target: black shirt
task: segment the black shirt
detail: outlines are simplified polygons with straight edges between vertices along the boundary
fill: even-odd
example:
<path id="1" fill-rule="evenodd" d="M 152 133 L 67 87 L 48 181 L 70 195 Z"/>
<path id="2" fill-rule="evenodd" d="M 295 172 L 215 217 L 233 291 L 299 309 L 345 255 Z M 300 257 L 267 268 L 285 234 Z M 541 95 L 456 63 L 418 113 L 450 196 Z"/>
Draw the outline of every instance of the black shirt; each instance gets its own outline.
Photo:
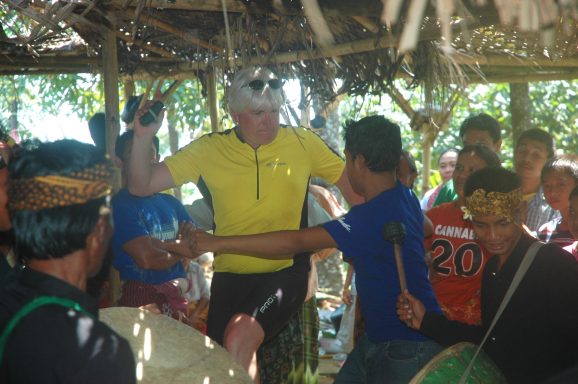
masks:
<path id="1" fill-rule="evenodd" d="M 533 383 L 542 381 L 570 367 L 578 362 L 578 264 L 572 256 L 557 245 L 547 244 L 541 248 L 486 342 L 483 348 L 503 372 L 509 383 Z M 483 272 L 481 301 L 482 315 L 482 326 L 470 326 L 454 321 L 450 321 L 441 315 L 427 312 L 423 320 L 420 331 L 444 345 L 451 345 L 461 341 L 480 343 L 496 312 L 527 250 L 536 239 L 523 235 L 500 270 L 498 272 L 498 258 L 495 256 L 490 259 Z"/>
<path id="2" fill-rule="evenodd" d="M 90 315 L 57 305 L 49 305 L 37 308 L 21 320 L 9 337 L 0 366 L 0 383 L 92 383 L 96 384 L 111 383 L 136 383 L 134 359 L 128 342 L 103 323 L 98 320 L 98 309 L 96 301 L 84 292 L 69 284 L 53 277 L 27 268 L 21 272 L 11 274 L 0 290 L 0 334 L 4 330 L 11 317 L 24 305 L 38 296 L 51 296 L 73 300 L 86 310 Z"/>

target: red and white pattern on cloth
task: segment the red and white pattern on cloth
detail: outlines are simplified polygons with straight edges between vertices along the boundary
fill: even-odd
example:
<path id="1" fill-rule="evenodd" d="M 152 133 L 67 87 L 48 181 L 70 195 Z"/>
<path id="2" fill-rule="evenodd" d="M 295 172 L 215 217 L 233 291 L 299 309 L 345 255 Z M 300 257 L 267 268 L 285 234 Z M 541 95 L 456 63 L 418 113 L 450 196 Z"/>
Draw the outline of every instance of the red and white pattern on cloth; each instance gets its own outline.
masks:
<path id="1" fill-rule="evenodd" d="M 121 297 L 118 302 L 118 306 L 139 307 L 150 304 L 156 304 L 160 310 L 162 314 L 181 321 L 181 316 L 179 312 L 186 315 L 188 311 L 188 301 L 182 296 L 179 288 L 171 281 L 157 285 L 151 285 L 136 281 L 127 281 L 123 283 Z"/>

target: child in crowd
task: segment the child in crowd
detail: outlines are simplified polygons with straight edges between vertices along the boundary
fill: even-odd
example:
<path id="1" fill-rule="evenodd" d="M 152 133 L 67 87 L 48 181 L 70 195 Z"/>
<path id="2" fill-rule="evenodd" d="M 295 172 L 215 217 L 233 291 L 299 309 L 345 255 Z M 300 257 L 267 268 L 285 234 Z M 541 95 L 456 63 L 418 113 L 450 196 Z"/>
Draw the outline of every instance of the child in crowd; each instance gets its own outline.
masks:
<path id="1" fill-rule="evenodd" d="M 445 184 L 447 182 L 451 180 L 457 161 L 458 153 L 458 149 L 454 148 L 448 148 L 441 153 L 438 160 L 438 168 L 442 181 L 438 186 L 427 191 L 420 202 L 422 210 L 426 211 L 433 207 L 433 205 L 440 191 Z"/>
<path id="2" fill-rule="evenodd" d="M 538 232 L 539 239 L 548 242 L 553 242 L 563 247 L 570 245 L 575 241 L 569 229 L 569 210 L 570 204 L 569 197 L 571 192 L 578 184 L 578 156 L 573 154 L 556 155 L 546 162 L 542 170 L 542 184 L 545 198 L 550 206 L 555 210 L 559 211 L 561 216 L 542 225 Z"/>

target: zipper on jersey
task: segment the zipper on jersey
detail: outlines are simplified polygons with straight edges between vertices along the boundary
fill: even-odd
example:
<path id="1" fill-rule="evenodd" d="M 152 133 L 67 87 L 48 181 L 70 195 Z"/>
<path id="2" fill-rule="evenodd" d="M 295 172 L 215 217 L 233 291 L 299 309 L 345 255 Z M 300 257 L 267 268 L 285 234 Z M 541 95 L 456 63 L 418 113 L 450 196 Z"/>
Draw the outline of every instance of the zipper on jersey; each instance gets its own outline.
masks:
<path id="1" fill-rule="evenodd" d="M 257 150 L 258 149 L 254 149 L 255 158 L 256 168 L 256 199 L 259 200 L 260 196 L 260 188 L 259 169 L 259 162 Z"/>

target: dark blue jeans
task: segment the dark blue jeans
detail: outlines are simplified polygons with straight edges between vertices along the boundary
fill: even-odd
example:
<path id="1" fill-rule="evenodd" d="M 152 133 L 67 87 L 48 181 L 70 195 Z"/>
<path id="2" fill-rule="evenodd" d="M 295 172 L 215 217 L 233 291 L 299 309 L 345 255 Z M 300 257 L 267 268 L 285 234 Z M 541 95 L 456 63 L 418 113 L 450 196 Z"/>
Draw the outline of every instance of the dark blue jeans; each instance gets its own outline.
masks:
<path id="1" fill-rule="evenodd" d="M 384 384 L 395 383 L 406 384 L 416 375 L 418 371 L 444 348 L 432 341 L 416 342 L 412 341 L 398 340 L 380 343 L 371 343 L 364 334 L 357 342 L 353 350 L 349 355 L 345 363 L 339 372 L 334 384 Z"/>

